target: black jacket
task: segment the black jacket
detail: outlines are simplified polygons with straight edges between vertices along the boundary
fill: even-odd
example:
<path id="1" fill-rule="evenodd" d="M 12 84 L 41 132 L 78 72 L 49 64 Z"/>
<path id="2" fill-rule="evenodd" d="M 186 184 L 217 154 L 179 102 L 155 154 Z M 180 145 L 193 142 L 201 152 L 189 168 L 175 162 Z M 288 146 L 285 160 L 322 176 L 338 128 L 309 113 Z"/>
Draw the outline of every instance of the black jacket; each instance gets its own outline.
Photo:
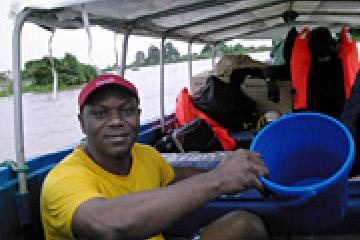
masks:
<path id="1" fill-rule="evenodd" d="M 360 174 L 360 71 L 356 74 L 356 78 L 353 87 L 352 87 L 349 99 L 345 103 L 344 110 L 340 120 L 347 126 L 354 138 L 356 146 L 356 155 L 353 168 L 351 172 L 352 176 Z"/>

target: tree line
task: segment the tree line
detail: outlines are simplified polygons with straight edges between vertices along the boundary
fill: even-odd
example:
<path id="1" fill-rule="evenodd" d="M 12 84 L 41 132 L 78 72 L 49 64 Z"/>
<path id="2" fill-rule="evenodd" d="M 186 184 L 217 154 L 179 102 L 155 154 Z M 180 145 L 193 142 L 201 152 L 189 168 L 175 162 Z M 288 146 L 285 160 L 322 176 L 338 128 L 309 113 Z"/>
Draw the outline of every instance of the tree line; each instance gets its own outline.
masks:
<path id="1" fill-rule="evenodd" d="M 66 53 L 64 57 L 60 59 L 54 58 L 54 65 L 58 76 L 59 82 L 59 87 L 75 85 L 80 85 L 85 83 L 92 79 L 96 76 L 96 70 L 93 66 L 85 64 L 80 63 L 76 57 L 72 54 Z M 22 80 L 31 80 L 33 85 L 48 85 L 53 83 L 53 79 L 51 67 L 51 59 L 46 56 L 41 59 L 26 61 L 25 68 L 22 72 Z"/>
<path id="2" fill-rule="evenodd" d="M 58 89 L 64 89 L 74 87 L 83 84 L 96 77 L 96 69 L 90 65 L 80 63 L 74 55 L 68 53 L 67 52 L 63 58 L 53 58 L 58 80 Z M 46 92 L 51 91 L 53 82 L 52 70 L 50 57 L 46 56 L 44 58 L 27 61 L 24 69 L 21 73 L 22 83 L 22 92 Z M 7 96 L 12 94 L 12 84 L 3 73 L 0 76 L 0 83 L 8 83 L 1 88 L 0 89 L 0 96 Z"/>
<path id="3" fill-rule="evenodd" d="M 54 64 L 58 78 L 58 85 L 59 89 L 63 89 L 75 86 L 81 85 L 96 77 L 96 70 L 93 66 L 81 63 L 75 56 L 67 52 L 63 58 L 53 58 Z M 40 59 L 31 60 L 26 62 L 24 70 L 22 70 L 23 90 L 25 92 L 38 92 L 50 91 L 52 86 L 53 80 L 50 57 L 46 56 Z M 156 45 L 152 45 L 148 48 L 147 55 L 142 51 L 137 51 L 135 61 L 127 66 L 129 68 L 136 68 L 151 65 L 156 65 L 160 63 L 160 50 Z M 224 43 L 218 45 L 218 56 L 230 54 L 243 54 L 251 52 L 269 50 L 269 47 L 245 47 L 240 44 L 236 44 L 235 46 L 229 46 Z M 188 55 L 181 55 L 176 47 L 170 42 L 166 42 L 164 46 L 164 63 L 174 63 L 188 60 Z M 212 55 L 212 50 L 210 45 L 205 45 L 200 53 L 193 53 L 193 60 L 210 58 Z M 0 96 L 10 95 L 12 92 L 12 86 L 9 84 L 5 90 L 0 88 Z M 116 66 L 113 66 L 103 69 L 103 72 L 116 70 Z M 0 74 L 0 81 L 5 82 L 7 81 L 5 74 Z"/>
<path id="4" fill-rule="evenodd" d="M 152 65 L 156 65 L 160 63 L 160 50 L 156 45 L 152 45 L 148 48 L 147 55 L 142 51 L 137 51 L 135 61 L 127 66 L 129 68 L 145 66 Z M 229 46 L 224 43 L 222 43 L 217 46 L 217 52 L 218 56 L 222 56 L 232 54 L 238 55 L 253 52 L 270 50 L 271 47 L 264 46 L 256 47 L 245 47 L 239 43 L 233 46 Z M 188 60 L 188 54 L 180 55 L 179 51 L 173 45 L 171 42 L 166 42 L 164 45 L 164 63 L 174 63 Z M 212 49 L 210 44 L 206 44 L 200 53 L 193 53 L 192 59 L 194 60 L 211 58 L 212 54 Z"/>

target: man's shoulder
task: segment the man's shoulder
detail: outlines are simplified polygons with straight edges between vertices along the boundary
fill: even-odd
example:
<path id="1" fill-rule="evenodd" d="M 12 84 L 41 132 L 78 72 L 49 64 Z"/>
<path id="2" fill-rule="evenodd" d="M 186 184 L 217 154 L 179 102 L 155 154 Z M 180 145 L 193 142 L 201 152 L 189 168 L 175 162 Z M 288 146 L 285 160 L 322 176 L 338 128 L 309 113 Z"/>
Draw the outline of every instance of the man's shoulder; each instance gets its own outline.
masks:
<path id="1" fill-rule="evenodd" d="M 53 176 L 59 175 L 64 177 L 68 175 L 76 174 L 77 175 L 83 171 L 86 171 L 87 165 L 86 167 L 85 159 L 79 151 L 82 151 L 77 148 L 75 148 L 71 153 L 66 156 L 55 166 L 50 171 L 47 177 L 55 175 Z"/>
<path id="2" fill-rule="evenodd" d="M 135 143 L 134 146 L 134 150 L 137 151 L 154 152 L 152 153 L 160 154 L 160 152 L 153 147 L 149 145 L 140 143 Z"/>
<path id="3" fill-rule="evenodd" d="M 137 143 L 135 143 L 133 149 L 133 154 L 134 154 L 144 161 L 150 161 L 153 163 L 155 161 L 160 163 L 161 162 L 164 160 L 160 152 L 153 147 L 149 145 Z"/>

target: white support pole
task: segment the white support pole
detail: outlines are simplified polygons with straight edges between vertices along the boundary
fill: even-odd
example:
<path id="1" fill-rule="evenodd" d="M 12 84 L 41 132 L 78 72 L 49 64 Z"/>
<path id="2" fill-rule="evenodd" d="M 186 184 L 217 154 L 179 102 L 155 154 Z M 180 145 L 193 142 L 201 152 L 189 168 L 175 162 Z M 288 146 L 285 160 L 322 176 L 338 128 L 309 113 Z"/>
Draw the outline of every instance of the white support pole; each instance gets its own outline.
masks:
<path id="1" fill-rule="evenodd" d="M 22 107 L 21 79 L 21 34 L 23 25 L 29 12 L 25 11 L 16 16 L 13 32 L 12 41 L 12 53 L 13 51 L 12 60 L 13 81 L 14 101 L 14 119 L 15 141 L 15 146 L 16 160 L 19 168 L 23 170 L 25 166 L 24 147 L 23 120 Z M 26 193 L 28 192 L 27 188 L 26 175 L 24 172 L 18 172 L 19 193 Z"/>
<path id="2" fill-rule="evenodd" d="M 49 39 L 48 44 L 48 49 L 50 61 L 52 74 L 53 80 L 53 99 L 55 100 L 57 99 L 58 83 L 58 77 L 57 72 L 55 66 L 55 62 L 54 60 L 52 48 L 53 44 L 53 40 L 55 33 L 56 30 L 53 30 Z"/>
<path id="3" fill-rule="evenodd" d="M 123 77 L 124 77 L 126 66 L 126 60 L 128 48 L 128 41 L 130 34 L 131 30 L 127 29 L 125 33 L 124 34 L 123 42 L 122 47 L 122 56 L 120 72 L 117 72 L 117 74 Z"/>
<path id="4" fill-rule="evenodd" d="M 117 42 L 117 37 L 118 35 L 115 31 L 114 33 L 114 48 L 115 62 L 115 66 L 116 74 L 119 75 L 120 75 L 120 70 L 119 55 L 118 47 Z"/>
<path id="5" fill-rule="evenodd" d="M 89 60 L 91 65 L 94 66 L 96 71 L 97 75 L 100 75 L 101 74 L 101 70 L 97 67 L 93 59 L 92 50 L 92 37 L 90 27 L 90 22 L 89 17 L 84 5 L 83 4 L 82 11 L 82 18 L 84 26 L 84 28 L 87 34 L 88 38 L 88 54 Z"/>
<path id="6" fill-rule="evenodd" d="M 191 88 L 192 76 L 192 44 L 191 40 L 188 44 L 188 72 L 189 84 L 189 88 Z"/>
<path id="7" fill-rule="evenodd" d="M 215 71 L 216 60 L 217 54 L 217 47 L 216 45 L 212 45 L 212 69 L 214 73 Z"/>
<path id="8" fill-rule="evenodd" d="M 160 113 L 161 119 L 160 117 L 161 128 L 164 133 L 165 130 L 165 118 L 164 99 L 164 61 L 165 43 L 165 37 L 162 37 L 161 39 L 160 58 Z"/>

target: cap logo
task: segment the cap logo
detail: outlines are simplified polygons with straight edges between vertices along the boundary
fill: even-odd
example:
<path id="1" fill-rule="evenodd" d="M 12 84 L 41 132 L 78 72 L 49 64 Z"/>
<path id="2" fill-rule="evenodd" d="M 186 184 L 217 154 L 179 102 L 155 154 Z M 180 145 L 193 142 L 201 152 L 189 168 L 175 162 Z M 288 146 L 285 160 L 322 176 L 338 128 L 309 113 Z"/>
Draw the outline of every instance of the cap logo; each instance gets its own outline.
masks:
<path id="1" fill-rule="evenodd" d="M 110 83 L 115 82 L 115 79 L 113 78 L 109 78 L 105 79 L 101 81 L 96 82 L 96 87 L 106 84 Z"/>

